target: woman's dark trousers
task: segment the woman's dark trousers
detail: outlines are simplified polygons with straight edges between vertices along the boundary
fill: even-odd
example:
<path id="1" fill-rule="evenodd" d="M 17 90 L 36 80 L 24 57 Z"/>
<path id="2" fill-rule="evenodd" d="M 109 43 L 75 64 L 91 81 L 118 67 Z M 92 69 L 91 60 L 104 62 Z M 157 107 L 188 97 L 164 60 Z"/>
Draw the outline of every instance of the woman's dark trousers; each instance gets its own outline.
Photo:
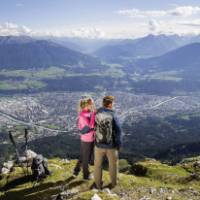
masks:
<path id="1" fill-rule="evenodd" d="M 85 142 L 81 141 L 80 156 L 80 157 L 74 169 L 74 175 L 78 175 L 81 169 L 81 165 L 83 169 L 83 177 L 84 179 L 88 179 L 89 177 L 89 163 L 92 163 L 94 147 L 94 142 Z"/>

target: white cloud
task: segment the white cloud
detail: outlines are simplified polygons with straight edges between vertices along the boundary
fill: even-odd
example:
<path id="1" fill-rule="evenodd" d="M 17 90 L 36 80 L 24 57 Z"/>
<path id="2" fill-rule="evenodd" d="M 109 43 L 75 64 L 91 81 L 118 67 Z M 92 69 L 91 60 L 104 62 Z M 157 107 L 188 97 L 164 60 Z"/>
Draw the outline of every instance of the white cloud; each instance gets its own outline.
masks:
<path id="1" fill-rule="evenodd" d="M 172 20 L 170 21 L 153 21 L 153 23 L 149 21 L 147 25 L 149 26 L 149 30 L 146 30 L 147 35 L 148 33 L 161 34 L 161 33 L 166 34 L 176 34 L 181 35 L 196 34 L 200 34 L 200 28 L 199 30 L 200 24 L 200 23 L 197 23 L 196 21 L 192 23 L 192 21 L 180 21 Z M 154 29 L 152 27 L 153 25 Z"/>
<path id="2" fill-rule="evenodd" d="M 198 18 L 197 20 L 193 20 L 185 21 L 180 22 L 179 24 L 191 27 L 200 27 L 200 21 Z"/>
<path id="3" fill-rule="evenodd" d="M 181 35 L 186 34 L 200 34 L 200 19 L 181 19 L 179 20 L 175 19 L 165 20 L 150 18 L 152 19 L 147 19 L 149 18 L 141 20 L 135 20 L 131 23 L 121 22 L 117 24 L 94 27 L 69 28 L 65 27 L 61 27 L 56 29 L 38 30 L 32 30 L 26 26 L 14 24 L 8 22 L 0 25 L 0 36 L 14 35 L 17 36 L 24 35 L 36 37 L 50 36 L 59 37 L 69 37 L 92 38 L 102 38 L 106 39 L 111 38 L 134 38 L 143 36 L 149 34 L 177 34 Z"/>
<path id="4" fill-rule="evenodd" d="M 79 29 L 73 30 L 71 31 L 71 35 L 75 37 L 93 38 L 102 38 L 106 36 L 104 35 L 106 35 L 104 31 L 98 28 L 93 27 L 89 28 L 88 27 L 84 27 Z"/>
<path id="5" fill-rule="evenodd" d="M 159 27 L 159 25 L 158 21 L 157 21 L 153 19 L 151 19 L 151 21 L 150 19 L 148 23 L 149 27 L 149 30 L 153 32 L 156 32 Z"/>
<path id="6" fill-rule="evenodd" d="M 153 18 L 170 17 L 174 16 L 179 17 L 186 17 L 200 14 L 200 7 L 196 6 L 180 6 L 173 9 L 165 10 L 140 10 L 135 8 L 131 9 L 120 10 L 116 12 L 117 14 L 127 16 L 133 18 Z"/>
<path id="7" fill-rule="evenodd" d="M 168 14 L 174 16 L 182 16 L 186 17 L 194 15 L 200 14 L 200 7 L 196 6 L 192 7 L 194 6 L 183 6 L 181 7 L 176 7 L 175 9 L 171 10 L 168 11 Z"/>
<path id="8" fill-rule="evenodd" d="M 22 26 L 12 23 L 6 22 L 7 23 L 0 24 L 0 34 L 1 36 L 14 35 L 18 36 L 21 35 L 27 35 L 31 34 L 31 30 L 27 27 L 22 25 Z"/>
<path id="9" fill-rule="evenodd" d="M 124 22 L 125 23 L 135 27 L 136 30 L 139 26 L 138 24 L 143 24 L 143 26 L 142 30 L 143 34 L 149 34 L 151 33 L 156 34 L 163 33 L 167 34 L 172 33 L 181 35 L 182 34 L 200 34 L 200 28 L 199 30 L 200 22 L 200 7 L 198 6 L 183 6 L 173 5 L 173 8 L 168 9 L 156 10 L 141 10 L 136 8 L 123 10 L 120 10 L 116 12 L 119 15 L 134 19 L 133 20 L 131 25 L 130 20 L 125 21 L 125 18 L 123 18 Z"/>
<path id="10" fill-rule="evenodd" d="M 149 11 L 144 11 L 137 9 L 133 8 L 133 9 L 124 10 L 120 10 L 116 12 L 117 14 L 127 16 L 133 18 L 138 18 L 153 17 L 158 17 L 165 16 L 166 14 L 166 12 L 164 11 L 158 11 L 154 10 L 153 12 L 153 10 Z"/>
<path id="11" fill-rule="evenodd" d="M 106 33 L 102 30 L 98 28 L 94 27 L 80 27 L 82 28 L 74 29 L 70 29 L 66 28 L 42 31 L 32 32 L 32 35 L 35 36 L 47 36 L 64 37 L 72 37 L 89 38 L 104 38 L 106 35 Z"/>
<path id="12" fill-rule="evenodd" d="M 47 36 L 66 37 L 73 37 L 92 38 L 104 38 L 106 35 L 104 31 L 99 28 L 93 27 L 84 27 L 77 29 L 68 29 L 66 28 L 50 30 L 36 30 L 34 31 L 29 28 L 26 26 L 22 25 L 18 25 L 14 23 L 6 22 L 7 23 L 0 24 L 0 36 L 14 35 L 17 36 L 23 35 L 34 36 Z"/>

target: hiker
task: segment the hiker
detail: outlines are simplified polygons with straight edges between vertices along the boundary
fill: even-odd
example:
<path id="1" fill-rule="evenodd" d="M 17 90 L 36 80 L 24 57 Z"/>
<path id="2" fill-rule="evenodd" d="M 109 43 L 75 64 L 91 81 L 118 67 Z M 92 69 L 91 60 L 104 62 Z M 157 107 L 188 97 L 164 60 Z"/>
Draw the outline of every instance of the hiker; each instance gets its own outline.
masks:
<path id="1" fill-rule="evenodd" d="M 91 179 L 91 178 L 89 170 L 89 164 L 91 160 L 93 155 L 94 145 L 94 125 L 95 119 L 94 102 L 91 97 L 86 97 L 82 99 L 81 99 L 79 103 L 78 128 L 80 132 L 81 143 L 80 152 L 80 157 L 74 169 L 73 175 L 77 176 L 79 173 L 82 165 L 83 173 L 83 178 L 87 180 L 87 179 Z"/>
<path id="2" fill-rule="evenodd" d="M 96 114 L 95 123 L 95 152 L 94 150 L 95 162 L 94 177 L 95 185 L 97 189 L 101 189 L 102 187 L 102 163 L 104 156 L 106 156 L 108 160 L 109 164 L 109 170 L 111 182 L 110 186 L 112 188 L 116 186 L 117 182 L 118 160 L 118 152 L 121 146 L 121 128 L 113 110 L 112 111 L 113 106 L 114 98 L 113 96 L 105 96 L 103 99 L 103 107 L 97 110 Z"/>

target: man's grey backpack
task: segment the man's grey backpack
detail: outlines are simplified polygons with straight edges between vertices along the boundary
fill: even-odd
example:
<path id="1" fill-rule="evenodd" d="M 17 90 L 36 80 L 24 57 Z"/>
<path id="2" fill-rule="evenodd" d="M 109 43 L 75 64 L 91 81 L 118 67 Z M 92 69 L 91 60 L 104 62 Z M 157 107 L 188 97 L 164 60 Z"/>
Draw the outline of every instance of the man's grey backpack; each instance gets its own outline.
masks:
<path id="1" fill-rule="evenodd" d="M 50 175 L 50 171 L 48 169 L 48 162 L 46 158 L 45 159 L 42 155 L 38 155 L 33 159 L 32 163 L 32 167 L 31 165 L 33 179 L 36 180 L 43 178 L 44 178 L 48 175 Z"/>
<path id="2" fill-rule="evenodd" d="M 108 144 L 113 143 L 113 117 L 112 113 L 108 112 L 97 112 L 95 119 L 95 120 L 96 140 L 97 143 Z"/>

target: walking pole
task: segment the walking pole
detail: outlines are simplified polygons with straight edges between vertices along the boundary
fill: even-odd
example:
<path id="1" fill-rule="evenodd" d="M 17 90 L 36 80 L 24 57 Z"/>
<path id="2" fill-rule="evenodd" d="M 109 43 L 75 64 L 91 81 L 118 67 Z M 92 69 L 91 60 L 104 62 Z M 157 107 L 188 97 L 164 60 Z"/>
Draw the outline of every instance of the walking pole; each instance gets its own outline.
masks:
<path id="1" fill-rule="evenodd" d="M 12 131 L 9 131 L 9 136 L 10 140 L 13 145 L 14 146 L 17 159 L 17 163 L 21 162 L 20 161 L 19 150 L 18 152 L 17 146 L 14 140 L 12 133 Z"/>
<path id="2" fill-rule="evenodd" d="M 28 130 L 29 129 L 25 128 L 25 136 L 24 134 L 25 140 L 25 145 L 26 159 L 26 165 L 27 173 L 27 177 L 29 175 L 28 168 L 28 163 L 29 165 L 28 160 L 28 151 L 27 153 L 28 147 Z"/>

